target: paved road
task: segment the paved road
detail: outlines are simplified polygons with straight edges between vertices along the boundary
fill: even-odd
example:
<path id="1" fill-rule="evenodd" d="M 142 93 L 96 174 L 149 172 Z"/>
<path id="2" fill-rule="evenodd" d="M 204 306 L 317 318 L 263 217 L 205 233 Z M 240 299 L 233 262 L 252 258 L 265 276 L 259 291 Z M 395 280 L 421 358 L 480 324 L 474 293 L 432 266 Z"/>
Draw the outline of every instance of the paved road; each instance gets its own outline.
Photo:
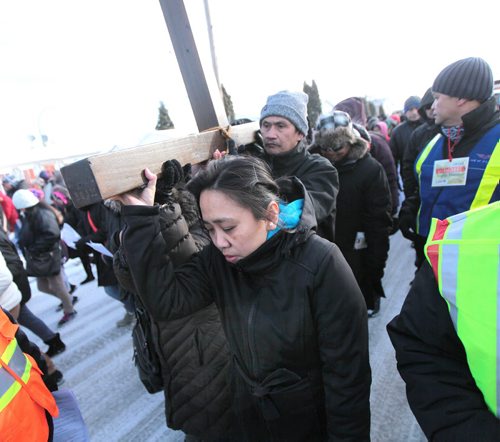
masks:
<path id="1" fill-rule="evenodd" d="M 78 314 L 76 319 L 60 329 L 60 333 L 68 348 L 64 353 L 55 357 L 55 362 L 65 375 L 65 387 L 71 388 L 76 395 L 93 442 L 135 441 L 184 441 L 183 432 L 169 430 L 165 425 L 163 394 L 149 395 L 138 379 L 132 360 L 130 328 L 116 328 L 115 323 L 123 316 L 124 310 L 120 304 L 106 295 L 95 281 L 79 287 L 76 293 L 80 300 L 76 306 Z M 394 352 L 385 330 L 386 324 L 399 312 L 414 272 L 413 261 L 414 253 L 409 244 L 399 233 L 391 237 L 391 248 L 384 281 L 387 299 L 383 300 L 380 316 L 369 320 L 370 338 L 370 357 L 373 375 L 371 399 L 372 419 L 372 442 L 418 442 L 426 440 L 409 409 L 405 395 L 403 383 L 397 372 Z M 33 297 L 29 304 L 30 308 L 54 329 L 61 314 L 54 312 L 59 300 L 48 295 L 40 294 L 32 283 Z M 66 264 L 66 271 L 73 284 L 83 280 L 85 275 L 78 260 L 73 260 Z M 37 336 L 29 335 L 43 349 L 47 348 Z"/>

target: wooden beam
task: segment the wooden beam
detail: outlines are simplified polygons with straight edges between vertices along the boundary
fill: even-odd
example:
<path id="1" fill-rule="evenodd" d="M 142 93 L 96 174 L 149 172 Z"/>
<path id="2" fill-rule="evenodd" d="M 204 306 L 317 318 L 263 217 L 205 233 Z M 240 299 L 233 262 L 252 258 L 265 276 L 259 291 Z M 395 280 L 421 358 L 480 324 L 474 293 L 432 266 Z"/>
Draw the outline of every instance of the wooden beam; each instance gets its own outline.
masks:
<path id="1" fill-rule="evenodd" d="M 199 132 L 216 127 L 227 127 L 229 123 L 226 116 L 220 90 L 211 66 L 203 66 L 197 48 L 183 0 L 160 0 L 160 3 L 176 56 Z"/>
<path id="2" fill-rule="evenodd" d="M 169 159 L 176 159 L 183 165 L 188 163 L 195 164 L 211 159 L 214 149 L 225 150 L 225 139 L 219 129 L 195 134 L 182 138 L 144 145 L 119 151 L 96 155 L 76 162 L 60 169 L 73 202 L 78 209 L 144 185 L 141 172 L 147 167 L 155 173 L 160 173 L 163 162 Z M 255 133 L 259 129 L 257 121 L 256 122 L 230 127 L 228 132 L 237 145 L 252 143 Z"/>

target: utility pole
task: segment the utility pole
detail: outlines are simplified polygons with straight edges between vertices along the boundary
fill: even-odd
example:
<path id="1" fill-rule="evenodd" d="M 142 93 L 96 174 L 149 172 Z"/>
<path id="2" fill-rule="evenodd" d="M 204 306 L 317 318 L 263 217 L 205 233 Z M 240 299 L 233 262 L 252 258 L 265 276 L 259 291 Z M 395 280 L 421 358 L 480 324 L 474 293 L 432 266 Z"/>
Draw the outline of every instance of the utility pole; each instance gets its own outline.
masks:
<path id="1" fill-rule="evenodd" d="M 210 49 L 213 68 L 217 84 L 220 90 L 220 81 L 218 71 L 217 61 L 216 56 L 213 36 L 211 20 L 209 6 L 209 0 L 204 0 L 206 20 L 207 24 L 207 28 L 209 39 Z"/>

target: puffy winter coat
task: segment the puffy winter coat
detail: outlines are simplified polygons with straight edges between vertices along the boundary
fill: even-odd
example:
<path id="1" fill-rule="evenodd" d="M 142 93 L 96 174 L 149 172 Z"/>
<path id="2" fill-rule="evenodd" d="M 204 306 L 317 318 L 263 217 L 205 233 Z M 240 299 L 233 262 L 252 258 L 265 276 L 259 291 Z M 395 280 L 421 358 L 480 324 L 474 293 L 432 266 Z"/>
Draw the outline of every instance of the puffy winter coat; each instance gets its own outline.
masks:
<path id="1" fill-rule="evenodd" d="M 353 274 L 337 246 L 313 233 L 314 212 L 310 198 L 297 178 L 287 180 L 293 192 L 287 195 L 287 201 L 305 198 L 301 221 L 295 232 L 280 231 L 251 254 L 234 264 L 229 263 L 212 243 L 175 271 L 166 251 L 165 242 L 160 232 L 159 207 L 125 206 L 122 212 L 126 226 L 123 232 L 123 256 L 127 261 L 142 299 L 156 320 L 181 318 L 216 302 L 233 359 L 231 378 L 233 384 L 234 410 L 237 415 L 233 440 L 274 441 L 369 440 L 370 419 L 369 394 L 371 378 L 368 356 L 366 307 Z"/>
<path id="2" fill-rule="evenodd" d="M 19 246 L 23 252 L 28 251 L 33 254 L 50 251 L 59 244 L 60 238 L 60 229 L 55 215 L 51 208 L 43 203 L 39 203 L 35 206 L 25 210 L 25 214 L 22 218 L 22 226 L 19 235 Z"/>
<path id="3" fill-rule="evenodd" d="M 157 334 L 157 341 L 162 368 L 166 409 L 166 417 L 169 428 L 178 429 L 207 441 L 228 437 L 233 418 L 229 379 L 229 369 L 231 360 L 216 304 L 212 303 L 180 319 L 164 320 L 156 320 L 154 329 Z M 198 211 L 194 199 L 190 193 L 174 189 L 174 197 L 170 203 L 162 206 L 159 220 L 161 233 L 165 241 L 166 249 L 172 263 L 176 267 L 181 265 L 208 243 L 208 239 L 199 228 Z M 117 259 L 115 263 L 115 273 L 121 285 L 136 296 L 139 292 L 134 285 L 128 268 Z"/>

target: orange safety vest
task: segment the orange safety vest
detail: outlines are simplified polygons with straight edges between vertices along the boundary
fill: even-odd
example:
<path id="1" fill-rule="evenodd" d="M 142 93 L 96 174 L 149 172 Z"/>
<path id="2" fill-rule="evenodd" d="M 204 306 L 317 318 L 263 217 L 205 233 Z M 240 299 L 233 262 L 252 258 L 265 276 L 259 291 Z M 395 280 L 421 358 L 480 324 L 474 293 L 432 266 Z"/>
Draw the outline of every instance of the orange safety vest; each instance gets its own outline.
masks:
<path id="1" fill-rule="evenodd" d="M 47 441 L 49 436 L 49 427 L 45 411 L 46 410 L 55 418 L 59 413 L 54 397 L 45 385 L 42 379 L 42 372 L 33 358 L 29 355 L 22 352 L 15 337 L 19 326 L 11 322 L 7 315 L 0 308 L 0 441 L 5 442 L 35 442 Z"/>

